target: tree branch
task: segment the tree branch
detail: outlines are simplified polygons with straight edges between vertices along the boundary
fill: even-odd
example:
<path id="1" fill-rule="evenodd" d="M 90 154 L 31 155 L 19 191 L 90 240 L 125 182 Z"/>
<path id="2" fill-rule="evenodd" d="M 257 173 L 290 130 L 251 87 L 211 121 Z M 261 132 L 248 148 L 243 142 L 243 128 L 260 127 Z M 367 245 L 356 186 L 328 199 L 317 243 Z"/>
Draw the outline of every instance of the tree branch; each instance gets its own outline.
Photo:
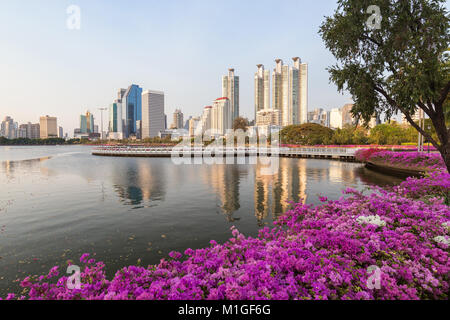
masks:
<path id="1" fill-rule="evenodd" d="M 439 144 L 424 130 L 417 124 L 415 123 L 407 111 L 403 108 L 398 105 L 395 100 L 390 97 L 388 93 L 382 88 L 380 88 L 376 86 L 374 86 L 375 91 L 379 92 L 382 96 L 383 95 L 388 102 L 391 106 L 400 110 L 405 116 L 408 122 L 419 132 L 429 141 L 432 143 L 435 148 L 439 150 L 441 149 Z"/>

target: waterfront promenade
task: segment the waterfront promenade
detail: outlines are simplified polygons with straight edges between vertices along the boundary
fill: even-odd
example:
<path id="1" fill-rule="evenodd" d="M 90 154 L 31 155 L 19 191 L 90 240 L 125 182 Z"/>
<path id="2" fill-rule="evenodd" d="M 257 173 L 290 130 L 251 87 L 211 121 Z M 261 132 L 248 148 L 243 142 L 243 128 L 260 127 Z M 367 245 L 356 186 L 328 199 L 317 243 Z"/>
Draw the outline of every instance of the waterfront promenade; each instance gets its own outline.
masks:
<path id="1" fill-rule="evenodd" d="M 244 156 L 248 157 L 257 156 L 274 156 L 287 157 L 310 158 L 317 158 L 338 159 L 350 161 L 356 161 L 355 154 L 358 149 L 352 148 L 307 147 L 297 148 L 288 148 L 284 147 L 280 148 L 270 147 L 246 147 L 239 148 L 219 147 L 215 146 L 211 147 L 154 147 L 132 146 L 100 146 L 93 149 L 92 154 L 98 156 L 127 157 L 211 157 Z"/>

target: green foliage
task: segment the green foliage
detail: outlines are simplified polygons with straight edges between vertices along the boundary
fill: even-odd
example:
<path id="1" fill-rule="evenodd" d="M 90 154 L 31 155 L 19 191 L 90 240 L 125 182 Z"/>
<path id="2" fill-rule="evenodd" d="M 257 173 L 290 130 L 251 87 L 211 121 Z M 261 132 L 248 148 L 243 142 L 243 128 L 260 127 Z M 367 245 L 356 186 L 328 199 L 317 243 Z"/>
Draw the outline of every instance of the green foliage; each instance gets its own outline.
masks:
<path id="1" fill-rule="evenodd" d="M 368 122 L 373 115 L 384 113 L 389 118 L 400 111 L 409 118 L 419 107 L 429 116 L 437 133 L 434 140 L 432 136 L 427 137 L 441 153 L 450 171 L 450 133 L 445 124 L 445 116 L 448 112 L 448 108 L 445 104 L 450 88 L 450 53 L 447 49 L 450 41 L 450 19 L 443 0 L 338 0 L 338 8 L 331 17 L 327 17 L 321 26 L 319 32 L 327 47 L 337 60 L 337 64 L 329 68 L 330 80 L 336 84 L 339 91 L 348 90 L 355 102 L 352 112 L 354 116 Z M 366 23 L 371 15 L 366 11 L 371 4 L 380 7 L 382 19 L 380 29 L 371 30 Z M 426 132 L 409 120 L 412 125 L 427 136 Z"/>
<path id="2" fill-rule="evenodd" d="M 334 131 L 332 139 L 332 144 L 339 145 L 363 145 L 368 144 L 369 139 L 367 129 L 360 127 L 351 126 L 347 126 L 342 129 L 338 129 Z"/>
<path id="3" fill-rule="evenodd" d="M 0 145 L 57 145 L 68 144 L 72 144 L 75 142 L 72 140 L 65 141 L 67 140 L 60 138 L 36 139 L 21 138 L 13 139 L 8 139 L 4 137 L 0 137 Z"/>
<path id="4" fill-rule="evenodd" d="M 249 123 L 248 119 L 240 117 L 237 117 L 233 122 L 233 129 L 236 130 L 240 129 L 244 131 L 245 132 L 247 131 L 249 124 Z"/>
<path id="5" fill-rule="evenodd" d="M 333 134 L 333 130 L 318 124 L 308 123 L 307 124 L 287 126 L 281 130 L 280 135 L 281 142 L 285 144 L 312 145 L 327 144 L 331 143 Z"/>

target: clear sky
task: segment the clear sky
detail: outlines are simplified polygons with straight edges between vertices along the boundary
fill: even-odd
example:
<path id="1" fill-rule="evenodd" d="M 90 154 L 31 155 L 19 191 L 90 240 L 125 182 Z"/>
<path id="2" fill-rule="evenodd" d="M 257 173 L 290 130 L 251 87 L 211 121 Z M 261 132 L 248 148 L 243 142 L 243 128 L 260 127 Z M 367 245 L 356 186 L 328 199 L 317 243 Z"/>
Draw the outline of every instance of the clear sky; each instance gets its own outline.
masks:
<path id="1" fill-rule="evenodd" d="M 175 108 L 181 108 L 185 115 L 200 115 L 204 106 L 210 105 L 214 99 L 221 96 L 221 76 L 226 74 L 228 68 L 233 67 L 240 78 L 240 113 L 252 120 L 254 112 L 254 74 L 258 63 L 264 64 L 266 69 L 274 69 L 274 59 L 279 58 L 292 66 L 292 57 L 298 56 L 309 65 L 309 110 L 319 107 L 327 109 L 339 107 L 351 101 L 350 96 L 339 94 L 334 85 L 329 83 L 329 75 L 325 69 L 336 61 L 326 49 L 317 31 L 325 15 L 331 15 L 336 7 L 335 0 L 237 0 L 170 0 L 166 1 L 138 0 L 117 1 L 107 0 L 0 0 L 0 91 L 0 118 L 10 114 L 18 123 L 37 122 L 41 115 L 57 116 L 59 125 L 72 136 L 73 129 L 79 126 L 79 115 L 89 109 L 96 117 L 96 122 L 100 125 L 100 107 L 107 107 L 116 97 L 117 89 L 135 83 L 144 89 L 161 90 L 166 93 L 166 112 L 170 126 L 171 115 Z M 81 8 L 81 30 L 70 30 L 66 27 L 67 7 L 73 3 Z"/>

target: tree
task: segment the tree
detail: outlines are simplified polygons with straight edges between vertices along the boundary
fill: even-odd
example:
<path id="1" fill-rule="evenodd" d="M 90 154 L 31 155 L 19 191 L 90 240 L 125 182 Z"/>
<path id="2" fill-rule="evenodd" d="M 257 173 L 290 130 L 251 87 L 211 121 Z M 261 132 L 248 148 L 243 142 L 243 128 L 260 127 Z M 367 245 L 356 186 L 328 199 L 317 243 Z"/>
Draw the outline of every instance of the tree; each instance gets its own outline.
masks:
<path id="1" fill-rule="evenodd" d="M 336 129 L 333 134 L 332 143 L 338 145 L 351 145 L 355 144 L 358 145 L 363 145 L 368 143 L 367 130 L 360 126 L 346 126 L 341 129 Z"/>
<path id="2" fill-rule="evenodd" d="M 248 119 L 240 117 L 238 117 L 234 119 L 233 124 L 233 130 L 237 130 L 240 129 L 244 131 L 245 132 L 247 131 L 249 124 L 249 123 Z"/>
<path id="3" fill-rule="evenodd" d="M 287 126 L 282 129 L 280 133 L 280 139 L 283 144 L 312 145 L 318 145 L 329 144 L 331 140 L 333 135 L 333 131 L 329 128 L 322 126 L 318 124 L 310 123 L 299 125 L 293 125 Z"/>
<path id="4" fill-rule="evenodd" d="M 439 150 L 450 173 L 450 129 L 446 127 L 444 112 L 444 103 L 448 97 L 450 87 L 449 42 L 450 38 L 448 13 L 444 6 L 445 0 L 338 0 L 338 7 L 332 17 L 326 17 L 319 31 L 327 47 L 339 62 L 328 69 L 330 73 L 330 80 L 336 84 L 339 91 L 349 90 L 355 102 L 352 112 L 354 116 L 367 122 L 375 113 L 380 114 L 384 112 L 388 118 L 399 112 L 404 114 L 408 122 Z M 413 121 L 412 116 L 419 107 L 431 120 L 436 131 L 438 139 L 434 138 Z M 379 6 L 382 18 L 379 28 L 373 29 L 372 18 L 366 11 L 372 5 Z"/>

